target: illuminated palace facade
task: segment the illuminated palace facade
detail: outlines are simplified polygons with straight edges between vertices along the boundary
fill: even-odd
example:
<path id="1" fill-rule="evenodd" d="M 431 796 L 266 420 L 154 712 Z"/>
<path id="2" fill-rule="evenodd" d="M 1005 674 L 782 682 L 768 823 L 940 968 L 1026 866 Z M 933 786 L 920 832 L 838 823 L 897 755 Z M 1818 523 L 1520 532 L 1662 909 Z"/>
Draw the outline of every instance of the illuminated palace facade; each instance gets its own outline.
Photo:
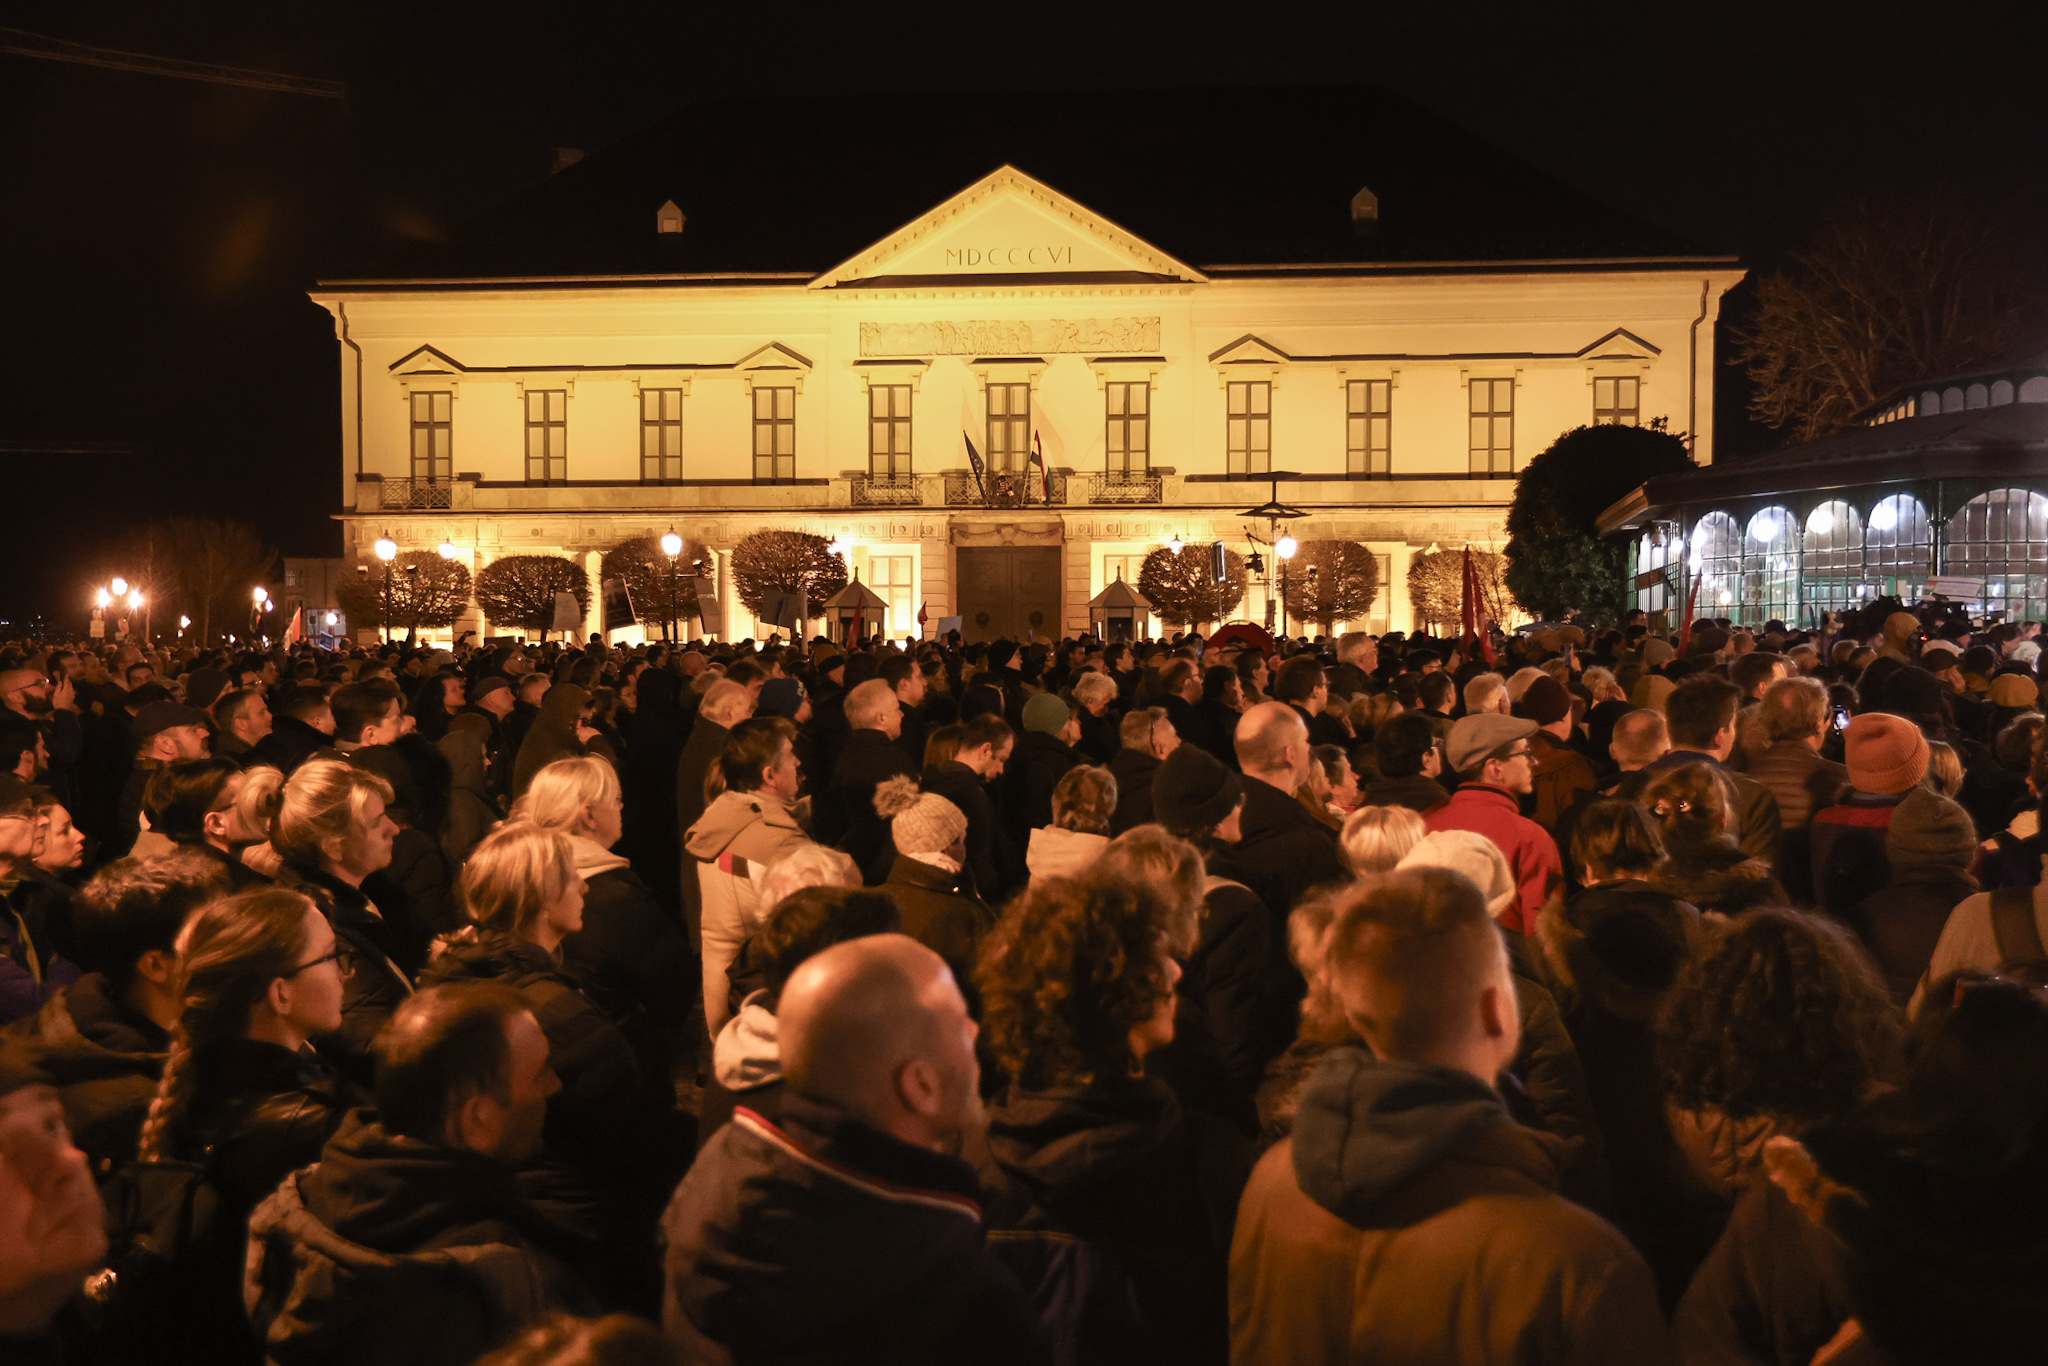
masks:
<path id="1" fill-rule="evenodd" d="M 1236 123 L 1198 118 L 1187 148 L 1163 131 L 1121 171 L 1100 165 L 1082 128 L 997 123 L 914 168 L 853 144 L 837 159 L 794 150 L 789 109 L 699 111 L 555 175 L 527 200 L 384 271 L 318 287 L 340 339 L 346 555 L 369 564 L 380 535 L 409 551 L 452 542 L 475 568 L 506 554 L 564 554 L 594 571 L 607 547 L 671 529 L 712 553 L 723 638 L 767 634 L 732 591 L 728 552 L 763 526 L 812 531 L 843 542 L 857 576 L 887 602 L 891 634 L 914 632 L 916 612 L 961 617 L 969 639 L 1082 631 L 1091 597 L 1171 538 L 1251 549 L 1243 511 L 1276 495 L 1309 514 L 1291 532 L 1363 542 L 1380 558 L 1382 594 L 1360 627 L 1408 630 L 1407 562 L 1429 546 L 1499 548 L 1515 473 L 1562 431 L 1593 421 L 1666 422 L 1711 459 L 1713 336 L 1721 295 L 1742 277 L 1732 260 L 1687 252 L 1490 150 L 1470 170 L 1499 180 L 1477 190 L 1412 146 L 1390 159 L 1372 138 L 1438 139 L 1441 158 L 1477 143 L 1379 90 L 1310 95 L 1347 134 L 1309 170 L 1233 156 Z M 1263 619 L 1266 592 L 1257 583 L 1233 617 Z M 986 480 L 970 470 L 968 440 L 987 460 Z M 813 140 L 834 106 L 811 105 Z"/>

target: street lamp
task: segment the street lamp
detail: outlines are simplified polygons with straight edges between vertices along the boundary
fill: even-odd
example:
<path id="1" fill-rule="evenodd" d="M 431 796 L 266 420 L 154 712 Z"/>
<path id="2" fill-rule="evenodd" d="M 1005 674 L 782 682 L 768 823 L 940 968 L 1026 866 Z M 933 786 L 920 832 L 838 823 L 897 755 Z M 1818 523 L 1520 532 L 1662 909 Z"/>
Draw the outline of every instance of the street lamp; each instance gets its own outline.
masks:
<path id="1" fill-rule="evenodd" d="M 383 535 L 374 544 L 374 551 L 377 557 L 385 565 L 381 609 L 381 637 L 388 644 L 390 634 L 389 627 L 390 604 L 392 580 L 392 564 L 398 552 L 397 544 L 387 535 Z"/>
<path id="2" fill-rule="evenodd" d="M 438 546 L 438 552 L 441 558 L 452 561 L 460 554 L 459 548 L 450 540 L 445 540 Z"/>
<path id="3" fill-rule="evenodd" d="M 1291 535 L 1284 535 L 1277 541 L 1276 550 L 1282 560 L 1291 560 L 1298 553 L 1299 544 L 1296 538 Z"/>
<path id="4" fill-rule="evenodd" d="M 1169 548 L 1175 555 L 1179 555 L 1184 547 L 1183 539 L 1177 531 L 1172 536 L 1169 542 Z"/>
<path id="5" fill-rule="evenodd" d="M 683 547 L 683 540 L 671 527 L 660 539 L 659 546 L 670 562 L 668 605 L 664 638 L 673 642 L 679 637 L 679 624 L 677 618 L 677 582 L 678 560 Z"/>
<path id="6" fill-rule="evenodd" d="M 253 588 L 251 593 L 252 605 L 252 639 L 261 638 L 261 615 L 265 611 L 269 596 L 267 589 L 259 585 Z"/>
<path id="7" fill-rule="evenodd" d="M 110 586 L 113 597 L 125 597 L 129 591 L 129 586 L 124 577 L 116 576 L 111 581 Z"/>

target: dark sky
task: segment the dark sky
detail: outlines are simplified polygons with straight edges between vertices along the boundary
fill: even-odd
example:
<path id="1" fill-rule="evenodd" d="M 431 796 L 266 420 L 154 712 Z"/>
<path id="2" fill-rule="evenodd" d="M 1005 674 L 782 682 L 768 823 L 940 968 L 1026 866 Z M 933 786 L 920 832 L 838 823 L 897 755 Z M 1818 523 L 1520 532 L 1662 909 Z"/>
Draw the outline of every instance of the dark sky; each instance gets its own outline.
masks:
<path id="1" fill-rule="evenodd" d="M 1060 87 L 1385 82 L 1613 204 L 1766 266 L 1834 201 L 1858 193 L 1939 179 L 2048 182 L 2048 81 L 2041 77 L 2048 17 L 2040 5 L 1592 4 L 1304 3 L 1219 7 L 1148 3 L 786 5 L 280 4 L 230 0 L 195 7 L 140 0 L 0 6 L 0 25 L 108 47 L 345 81 L 346 103 L 0 55 L 0 455 L 9 470 L 0 615 L 75 610 L 118 536 L 154 514 L 223 513 L 256 522 L 286 554 L 338 554 L 339 430 L 336 346 L 329 318 L 304 297 L 317 275 L 342 273 L 407 237 L 440 234 L 544 175 L 554 145 L 593 149 L 692 98 L 742 93 L 985 89 L 991 101 Z M 1771 445 L 1775 434 L 1739 423 L 1740 395 L 1724 380 L 1722 453 Z M 890 130 L 882 145 L 914 157 L 915 130 Z"/>

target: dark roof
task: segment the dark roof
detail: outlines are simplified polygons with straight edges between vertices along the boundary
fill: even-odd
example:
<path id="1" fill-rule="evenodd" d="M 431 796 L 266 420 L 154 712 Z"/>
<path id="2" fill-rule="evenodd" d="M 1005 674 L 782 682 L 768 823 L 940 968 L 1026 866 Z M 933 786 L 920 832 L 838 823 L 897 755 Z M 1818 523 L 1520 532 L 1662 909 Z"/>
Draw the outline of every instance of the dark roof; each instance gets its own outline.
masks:
<path id="1" fill-rule="evenodd" d="M 783 272 L 822 273 L 1008 163 L 1193 266 L 1698 257 L 1699 248 L 1565 185 L 1401 95 L 1377 86 L 921 94 L 743 99 L 693 104 L 581 161 L 438 243 L 415 244 L 363 278 L 396 280 Z M 1381 217 L 1372 238 L 1354 234 L 1349 204 L 1362 186 L 1376 193 Z M 656 233 L 656 210 L 672 198 L 688 218 L 683 234 Z"/>
<path id="2" fill-rule="evenodd" d="M 2016 403 L 1915 418 L 1855 429 L 1781 451 L 1734 460 L 1653 478 L 1603 513 L 1599 525 L 1603 534 L 1642 524 L 1648 514 L 1659 509 L 1931 479 L 2038 481 L 2048 477 L 2048 403 Z"/>

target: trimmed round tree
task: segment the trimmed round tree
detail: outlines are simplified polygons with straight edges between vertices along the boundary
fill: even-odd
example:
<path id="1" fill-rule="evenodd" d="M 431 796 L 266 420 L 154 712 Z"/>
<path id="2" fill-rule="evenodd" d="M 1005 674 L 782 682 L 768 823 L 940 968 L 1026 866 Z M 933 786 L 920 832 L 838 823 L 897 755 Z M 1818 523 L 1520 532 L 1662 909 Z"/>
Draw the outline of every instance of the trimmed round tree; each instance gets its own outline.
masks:
<path id="1" fill-rule="evenodd" d="M 1517 599 L 1540 618 L 1558 620 L 1582 610 L 1600 624 L 1617 624 L 1634 598 L 1626 579 L 1627 547 L 1620 541 L 1600 538 L 1596 519 L 1607 508 L 1651 477 L 1694 468 L 1682 438 L 1666 431 L 1660 421 L 1645 427 L 1611 424 L 1580 427 L 1562 434 L 1521 472 L 1507 518 L 1508 584 Z"/>
<path id="2" fill-rule="evenodd" d="M 1142 561 L 1136 588 L 1152 605 L 1159 621 L 1183 624 L 1191 628 L 1202 622 L 1222 622 L 1243 599 L 1248 579 L 1241 554 L 1226 547 L 1226 581 L 1220 584 L 1213 581 L 1211 552 L 1208 545 L 1187 544 L 1178 554 L 1169 547 L 1155 549 Z"/>
<path id="3" fill-rule="evenodd" d="M 1288 563 L 1283 602 L 1292 618 L 1315 623 L 1327 635 L 1335 623 L 1365 617 L 1381 592 L 1377 558 L 1363 543 L 1325 539 L 1301 542 L 1295 558 Z"/>
<path id="4" fill-rule="evenodd" d="M 543 639 L 553 626 L 556 594 L 570 592 L 582 613 L 587 613 L 592 592 L 587 571 L 566 557 L 547 555 L 514 555 L 495 560 L 476 575 L 474 595 L 488 622 L 540 631 Z"/>
<path id="5" fill-rule="evenodd" d="M 848 569 L 844 556 L 829 551 L 827 538 L 813 533 L 763 529 L 743 537 L 730 553 L 730 572 L 740 600 L 757 618 L 763 612 L 769 593 L 803 594 L 811 620 L 823 615 L 822 603 L 848 583 Z"/>
<path id="6" fill-rule="evenodd" d="M 638 621 L 650 629 L 666 625 L 680 637 L 682 624 L 700 615 L 695 588 L 688 580 L 711 570 L 707 553 L 700 543 L 685 538 L 682 551 L 673 563 L 660 547 L 659 538 L 651 535 L 626 540 L 605 552 L 601 561 L 601 578 L 623 578 Z"/>
<path id="7" fill-rule="evenodd" d="M 1435 634 L 1455 634 L 1462 629 L 1464 549 L 1416 552 L 1409 565 L 1408 588 L 1417 623 Z M 1507 559 L 1498 553 L 1474 550 L 1472 556 L 1479 575 L 1483 615 L 1505 627 L 1521 608 L 1507 586 Z"/>
<path id="8" fill-rule="evenodd" d="M 445 559 L 435 551 L 417 550 L 400 553 L 390 565 L 388 612 L 389 630 L 404 630 L 411 637 L 421 630 L 451 627 L 469 607 L 473 580 L 468 566 L 458 560 Z M 337 596 L 353 628 L 383 625 L 387 621 L 386 578 L 382 562 L 370 562 L 368 573 L 359 573 L 338 585 Z"/>

